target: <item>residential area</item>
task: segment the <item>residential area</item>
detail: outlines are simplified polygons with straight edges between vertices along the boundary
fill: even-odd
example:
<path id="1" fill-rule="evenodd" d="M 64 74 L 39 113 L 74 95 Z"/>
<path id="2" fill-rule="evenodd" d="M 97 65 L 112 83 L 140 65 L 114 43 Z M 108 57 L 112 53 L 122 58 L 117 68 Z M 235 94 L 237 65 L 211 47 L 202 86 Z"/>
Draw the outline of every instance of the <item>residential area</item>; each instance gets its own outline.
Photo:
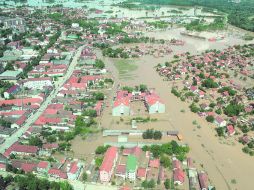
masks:
<path id="1" fill-rule="evenodd" d="M 0 4 L 0 189 L 6 190 L 23 189 L 88 190 L 132 190 L 136 189 L 173 190 L 181 190 L 250 189 L 254 168 L 252 161 L 254 153 L 254 107 L 253 66 L 254 48 L 248 32 L 228 25 L 226 16 L 219 11 L 197 6 L 183 7 L 163 5 L 155 5 L 108 0 L 100 1 L 40 1 L 36 2 L 14 0 Z"/>

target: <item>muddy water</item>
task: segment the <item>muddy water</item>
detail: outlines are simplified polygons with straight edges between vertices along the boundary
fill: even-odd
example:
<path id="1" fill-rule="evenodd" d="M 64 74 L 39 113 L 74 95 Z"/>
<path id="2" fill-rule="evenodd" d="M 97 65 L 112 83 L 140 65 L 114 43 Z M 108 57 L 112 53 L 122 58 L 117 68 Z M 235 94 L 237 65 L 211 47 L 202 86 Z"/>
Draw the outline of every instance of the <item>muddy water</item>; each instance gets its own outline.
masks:
<path id="1" fill-rule="evenodd" d="M 198 164 L 203 164 L 203 169 L 207 171 L 212 183 L 219 189 L 223 190 L 230 189 L 239 189 L 249 190 L 253 189 L 250 182 L 253 175 L 254 177 L 254 165 L 253 158 L 247 155 L 242 153 L 240 144 L 232 146 L 221 144 L 215 134 L 214 126 L 208 125 L 205 121 L 189 111 L 188 104 L 182 102 L 170 93 L 170 82 L 163 81 L 156 72 L 153 67 L 165 60 L 155 59 L 151 57 L 145 57 L 138 61 L 139 67 L 135 74 L 137 78 L 133 80 L 126 81 L 118 81 L 124 85 L 136 85 L 142 83 L 147 85 L 156 89 L 166 105 L 167 111 L 164 116 L 168 121 L 155 126 L 154 128 L 158 128 L 162 130 L 166 130 L 170 128 L 174 128 L 179 130 L 183 134 L 185 142 L 189 144 L 191 148 L 191 155 Z M 192 123 L 195 119 L 202 127 L 199 129 L 195 128 Z M 118 73 L 112 65 L 108 65 L 113 72 Z M 237 183 L 235 185 L 230 182 L 232 179 L 236 179 Z M 181 109 L 187 110 L 185 113 L 180 113 Z"/>

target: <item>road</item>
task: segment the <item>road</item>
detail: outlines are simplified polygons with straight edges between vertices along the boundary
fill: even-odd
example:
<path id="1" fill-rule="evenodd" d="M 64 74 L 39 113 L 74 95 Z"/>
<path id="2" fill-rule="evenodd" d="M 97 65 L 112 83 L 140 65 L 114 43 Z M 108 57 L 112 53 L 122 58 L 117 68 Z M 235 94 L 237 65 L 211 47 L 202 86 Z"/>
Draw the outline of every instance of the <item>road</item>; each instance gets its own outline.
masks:
<path id="1" fill-rule="evenodd" d="M 65 75 L 61 78 L 57 82 L 54 89 L 49 95 L 46 99 L 41 105 L 37 111 L 29 117 L 24 125 L 24 126 L 19 129 L 11 136 L 7 138 L 3 144 L 1 144 L 0 149 L 0 153 L 4 153 L 7 148 L 8 148 L 21 137 L 24 132 L 28 130 L 28 129 L 39 117 L 44 111 L 51 102 L 53 98 L 55 98 L 62 85 L 69 79 L 73 72 L 78 61 L 78 59 L 84 46 L 80 46 L 76 51 L 72 61 L 69 66 Z"/>

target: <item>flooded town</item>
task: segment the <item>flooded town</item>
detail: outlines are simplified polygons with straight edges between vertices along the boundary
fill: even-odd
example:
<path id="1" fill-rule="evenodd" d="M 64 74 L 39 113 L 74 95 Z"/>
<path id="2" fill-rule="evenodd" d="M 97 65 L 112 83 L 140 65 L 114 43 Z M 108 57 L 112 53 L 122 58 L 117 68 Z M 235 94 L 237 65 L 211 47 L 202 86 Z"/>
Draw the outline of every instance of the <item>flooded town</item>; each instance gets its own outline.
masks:
<path id="1" fill-rule="evenodd" d="M 0 190 L 130 190 L 141 189 L 164 190 L 253 190 L 252 178 L 254 174 L 254 20 L 254 4 L 248 1 L 235 0 L 222 2 L 221 9 L 207 0 L 207 6 L 199 3 L 193 4 L 188 0 L 179 2 L 160 0 L 156 2 L 149 0 L 104 0 L 100 1 L 84 0 L 5 0 L 0 3 L 0 167 Z M 234 8 L 249 7 L 244 16 L 251 12 L 244 24 L 232 21 Z"/>

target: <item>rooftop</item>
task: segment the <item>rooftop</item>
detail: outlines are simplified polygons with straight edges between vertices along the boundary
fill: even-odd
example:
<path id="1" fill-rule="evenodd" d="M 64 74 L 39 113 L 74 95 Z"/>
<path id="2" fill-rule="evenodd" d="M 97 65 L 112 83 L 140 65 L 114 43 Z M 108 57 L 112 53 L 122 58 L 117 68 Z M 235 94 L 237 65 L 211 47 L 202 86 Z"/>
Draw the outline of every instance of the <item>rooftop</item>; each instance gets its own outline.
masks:
<path id="1" fill-rule="evenodd" d="M 135 156 L 131 155 L 129 155 L 127 161 L 127 171 L 130 172 L 134 172 L 136 170 L 137 164 L 137 158 Z"/>

